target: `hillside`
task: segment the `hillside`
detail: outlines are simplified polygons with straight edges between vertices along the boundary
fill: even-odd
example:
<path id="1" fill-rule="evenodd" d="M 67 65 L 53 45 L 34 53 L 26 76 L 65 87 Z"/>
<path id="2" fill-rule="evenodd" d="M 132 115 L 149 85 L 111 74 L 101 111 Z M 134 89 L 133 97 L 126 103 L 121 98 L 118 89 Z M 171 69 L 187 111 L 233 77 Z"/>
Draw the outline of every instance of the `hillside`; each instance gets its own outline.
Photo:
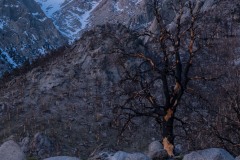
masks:
<path id="1" fill-rule="evenodd" d="M 239 11 L 235 8 L 232 13 L 227 9 L 219 13 L 220 9 L 233 7 L 233 5 L 224 0 L 222 4 L 215 1 L 201 1 L 193 8 L 186 5 L 180 19 L 173 9 L 171 13 L 160 10 L 167 19 L 162 25 L 156 17 L 153 21 L 151 14 L 142 16 L 136 12 L 137 18 L 126 21 L 126 17 L 130 18 L 130 12 L 123 12 L 122 10 L 126 4 L 137 4 L 141 10 L 150 11 L 143 5 L 145 1 L 121 1 L 114 3 L 102 0 L 93 11 L 91 4 L 86 14 L 90 9 L 95 24 L 87 31 L 83 33 L 80 39 L 51 53 L 44 55 L 34 61 L 26 62 L 22 68 L 13 70 L 13 73 L 7 74 L 0 80 L 0 140 L 13 139 L 19 143 L 26 154 L 29 158 L 41 159 L 52 156 L 65 155 L 80 157 L 86 159 L 93 153 L 103 150 L 117 151 L 118 150 L 143 152 L 152 141 L 163 139 L 163 120 L 174 118 L 173 132 L 174 144 L 181 147 L 181 155 L 193 150 L 204 149 L 210 147 L 223 147 L 235 156 L 240 154 L 238 146 L 240 142 L 239 77 Z M 174 96 L 177 92 L 178 84 L 183 79 L 190 83 L 184 87 L 182 99 L 173 103 Z M 161 116 L 161 111 L 170 105 L 160 106 L 168 101 L 164 99 L 167 91 L 172 106 L 178 105 L 174 113 L 164 110 L 165 116 Z M 49 1 L 41 1 L 47 3 L 46 14 L 52 12 L 51 17 L 59 12 L 51 9 Z M 110 16 L 106 19 L 114 24 L 111 24 L 96 18 L 96 16 L 110 15 L 114 13 L 114 17 Z M 188 75 L 182 73 L 182 69 L 187 63 L 192 67 Z M 116 22 L 115 15 L 122 12 L 121 22 L 125 21 L 124 25 Z M 191 26 L 193 19 L 193 10 L 200 15 L 195 24 Z M 134 30 L 145 25 L 150 26 L 145 30 Z M 132 20 L 140 24 L 130 28 Z M 180 30 L 182 34 L 177 33 L 180 25 Z M 114 10 L 106 10 L 109 6 Z M 163 87 L 167 81 L 167 89 Z M 131 119 L 134 112 L 136 117 Z M 182 63 L 179 68 L 179 59 Z M 181 73 L 177 80 L 178 72 Z M 54 29 L 58 35 L 60 33 Z"/>
<path id="2" fill-rule="evenodd" d="M 53 24 L 50 19 L 47 18 L 41 9 L 35 1 L 27 0 L 11 0 L 7 1 L 1 0 L 0 3 L 0 54 L 0 77 L 5 71 L 9 71 L 13 68 L 19 67 L 27 60 L 31 61 L 40 55 L 42 55 L 65 44 L 67 42 L 62 35 L 58 31 Z"/>
<path id="3" fill-rule="evenodd" d="M 118 131 L 122 128 L 118 128 L 116 122 L 113 122 L 112 107 L 116 104 L 112 93 L 116 92 L 120 69 L 120 67 L 113 65 L 117 63 L 117 56 L 111 54 L 112 47 L 118 42 L 117 39 L 112 39 L 110 35 L 114 35 L 120 39 L 129 34 L 129 30 L 122 26 L 109 26 L 97 27 L 96 30 L 85 33 L 82 39 L 69 48 L 64 51 L 64 53 L 46 62 L 41 66 L 35 68 L 23 75 L 16 77 L 3 85 L 0 92 L 1 112 L 1 140 L 11 135 L 21 138 L 27 136 L 32 136 L 38 132 L 44 132 L 54 140 L 55 147 L 58 146 L 52 154 L 56 154 L 56 150 L 66 154 L 71 155 L 75 148 L 81 151 L 81 156 L 85 157 L 89 155 L 97 146 L 101 144 L 105 147 L 114 148 L 122 148 L 131 149 L 145 147 L 153 138 L 157 139 L 158 135 L 153 133 L 158 129 L 146 132 L 146 126 L 152 126 L 148 123 L 155 123 L 146 121 L 146 125 L 141 126 L 142 134 L 127 134 L 123 140 L 118 135 Z M 144 135 L 146 141 L 136 141 Z M 132 127 L 131 132 L 136 132 Z"/>

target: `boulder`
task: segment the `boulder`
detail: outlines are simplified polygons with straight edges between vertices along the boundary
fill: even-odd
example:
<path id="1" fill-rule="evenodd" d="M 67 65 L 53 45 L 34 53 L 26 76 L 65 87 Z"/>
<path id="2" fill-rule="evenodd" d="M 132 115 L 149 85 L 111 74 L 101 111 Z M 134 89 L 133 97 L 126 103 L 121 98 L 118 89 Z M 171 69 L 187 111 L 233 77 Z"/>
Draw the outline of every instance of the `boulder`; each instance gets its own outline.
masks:
<path id="1" fill-rule="evenodd" d="M 101 152 L 91 155 L 91 157 L 87 159 L 90 160 L 109 160 L 110 158 L 111 157 L 115 154 L 113 152 L 105 151 L 101 151 Z"/>
<path id="2" fill-rule="evenodd" d="M 108 159 L 111 160 L 149 160 L 151 159 L 147 156 L 141 153 L 128 153 L 121 151 L 117 151 L 119 152 L 116 152 L 113 156 Z"/>
<path id="3" fill-rule="evenodd" d="M 179 154 L 183 153 L 183 148 L 181 144 L 176 144 L 178 145 L 175 145 L 174 149 L 175 155 L 181 155 Z"/>
<path id="4" fill-rule="evenodd" d="M 46 155 L 48 155 L 54 150 L 54 146 L 51 140 L 44 134 L 39 132 L 40 133 L 35 134 L 35 135 L 31 143 L 31 149 L 34 153 L 42 158 L 44 157 L 45 159 Z"/>
<path id="5" fill-rule="evenodd" d="M 81 159 L 74 157 L 62 156 L 58 156 L 56 157 L 52 157 L 44 159 L 45 160 L 79 160 Z"/>
<path id="6" fill-rule="evenodd" d="M 211 148 L 209 149 L 202 150 L 196 151 L 194 151 L 184 156 L 183 160 L 234 160 L 234 157 L 227 152 L 226 150 L 219 148 Z"/>
<path id="7" fill-rule="evenodd" d="M 12 140 L 8 141 L 2 144 L 0 148 L 0 159 L 3 160 L 26 160 L 25 156 L 19 145 Z"/>
<path id="8" fill-rule="evenodd" d="M 30 138 L 29 137 L 25 137 L 25 139 L 24 137 L 20 143 L 21 148 L 24 153 L 27 153 L 29 150 L 30 142 Z"/>
<path id="9" fill-rule="evenodd" d="M 158 141 L 154 141 L 151 143 L 150 144 L 148 148 L 148 152 L 147 154 L 151 159 L 158 158 L 162 158 L 167 157 L 167 153 L 163 148 L 162 144 Z"/>

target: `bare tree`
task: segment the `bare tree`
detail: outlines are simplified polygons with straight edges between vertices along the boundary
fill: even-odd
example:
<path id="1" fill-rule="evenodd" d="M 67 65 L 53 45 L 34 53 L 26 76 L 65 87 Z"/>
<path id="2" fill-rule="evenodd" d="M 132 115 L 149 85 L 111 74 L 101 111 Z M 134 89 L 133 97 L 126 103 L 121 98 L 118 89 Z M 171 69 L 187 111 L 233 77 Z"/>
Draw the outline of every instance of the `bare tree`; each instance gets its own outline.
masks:
<path id="1" fill-rule="evenodd" d="M 175 17 L 171 23 L 168 18 L 172 16 L 162 12 L 163 1 L 154 0 L 152 3 L 154 11 L 155 19 L 151 27 L 152 30 L 144 32 L 144 37 L 147 42 L 144 46 L 146 47 L 144 52 L 140 53 L 127 53 L 124 51 L 122 65 L 125 71 L 121 83 L 121 99 L 128 99 L 119 106 L 123 115 L 128 117 L 127 123 L 125 123 L 125 128 L 130 123 L 133 118 L 141 116 L 153 117 L 162 127 L 162 143 L 169 156 L 174 156 L 174 138 L 173 129 L 174 120 L 178 118 L 174 116 L 183 94 L 191 89 L 188 88 L 190 80 L 199 79 L 208 79 L 205 77 L 194 75 L 193 68 L 194 63 L 199 63 L 201 57 L 195 55 L 201 50 L 202 46 L 199 40 L 201 36 L 201 32 L 204 28 L 201 28 L 201 19 L 204 14 L 201 11 L 201 5 L 198 1 L 186 0 L 188 1 L 174 0 L 167 5 L 170 7 L 169 12 L 173 14 Z"/>

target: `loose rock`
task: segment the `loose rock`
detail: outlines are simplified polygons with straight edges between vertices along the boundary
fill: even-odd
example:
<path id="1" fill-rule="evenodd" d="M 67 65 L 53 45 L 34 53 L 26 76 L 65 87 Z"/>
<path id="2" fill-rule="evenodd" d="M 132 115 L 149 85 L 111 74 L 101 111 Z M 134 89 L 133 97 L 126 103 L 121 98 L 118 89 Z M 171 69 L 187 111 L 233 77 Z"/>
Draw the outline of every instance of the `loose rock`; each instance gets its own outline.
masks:
<path id="1" fill-rule="evenodd" d="M 29 151 L 30 139 L 29 137 L 25 137 L 25 139 L 24 137 L 20 143 L 21 148 L 24 153 L 27 153 Z"/>
<path id="2" fill-rule="evenodd" d="M 147 155 L 152 159 L 158 158 L 158 159 L 162 158 L 167 157 L 167 153 L 163 148 L 162 144 L 158 141 L 154 141 L 149 145 L 148 150 L 148 151 Z"/>
<path id="3" fill-rule="evenodd" d="M 151 159 L 147 156 L 141 153 L 128 153 L 121 151 L 117 151 L 119 152 L 116 152 L 113 156 L 108 159 L 111 160 L 149 160 Z"/>
<path id="4" fill-rule="evenodd" d="M 18 144 L 11 140 L 9 141 L 8 141 L 2 144 L 0 148 L 0 159 L 3 160 L 26 160 L 25 156 L 20 147 Z"/>
<path id="5" fill-rule="evenodd" d="M 53 145 L 51 141 L 47 136 L 42 133 L 37 133 L 37 135 L 36 133 L 32 142 L 32 148 L 31 148 L 34 153 L 35 151 L 37 155 L 41 157 L 45 157 L 45 155 L 47 155 L 51 153 L 54 149 Z"/>
<path id="6" fill-rule="evenodd" d="M 44 159 L 45 160 L 79 160 L 81 159 L 74 157 L 62 156 L 58 156 L 56 157 L 52 157 Z"/>
<path id="7" fill-rule="evenodd" d="M 184 156 L 183 160 L 234 160 L 234 157 L 227 152 L 226 150 L 218 148 L 212 148 L 208 149 L 202 150 L 192 152 Z"/>

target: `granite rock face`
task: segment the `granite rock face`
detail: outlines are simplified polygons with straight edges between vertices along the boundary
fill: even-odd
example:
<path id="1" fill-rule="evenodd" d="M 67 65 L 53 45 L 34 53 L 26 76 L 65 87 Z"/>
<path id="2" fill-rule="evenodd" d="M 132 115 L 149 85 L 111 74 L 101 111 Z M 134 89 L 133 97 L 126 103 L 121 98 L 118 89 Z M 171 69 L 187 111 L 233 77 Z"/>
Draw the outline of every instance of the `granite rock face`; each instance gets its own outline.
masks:
<path id="1" fill-rule="evenodd" d="M 55 27 L 50 19 L 46 17 L 42 10 L 36 2 L 31 0 L 10 0 L 6 1 L 4 0 L 0 0 L 0 63 L 0 75 L 5 72 L 22 65 L 27 59 L 31 61 L 39 56 L 48 52 L 61 46 L 66 42 L 63 37 Z"/>

